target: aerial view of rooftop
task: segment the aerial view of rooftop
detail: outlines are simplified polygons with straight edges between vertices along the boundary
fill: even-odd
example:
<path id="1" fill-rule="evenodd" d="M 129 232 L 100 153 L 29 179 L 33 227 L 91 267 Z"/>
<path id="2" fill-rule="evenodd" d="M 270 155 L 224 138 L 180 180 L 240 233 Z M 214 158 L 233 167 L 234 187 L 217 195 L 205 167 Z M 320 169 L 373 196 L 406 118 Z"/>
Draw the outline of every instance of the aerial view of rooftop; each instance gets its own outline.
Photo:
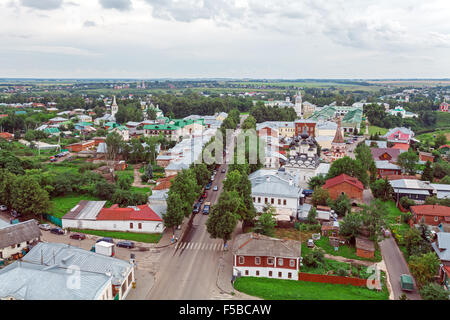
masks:
<path id="1" fill-rule="evenodd" d="M 305 301 L 357 300 L 352 306 L 372 300 L 387 304 L 389 300 L 450 300 L 450 4 L 446 1 L 365 1 L 141 0 L 8 0 L 0 3 L 1 34 L 0 67 L 0 300 L 125 300 L 145 300 L 143 307 L 164 311 L 170 319 L 231 318 L 237 316 L 277 319 L 283 314 L 306 308 Z"/>

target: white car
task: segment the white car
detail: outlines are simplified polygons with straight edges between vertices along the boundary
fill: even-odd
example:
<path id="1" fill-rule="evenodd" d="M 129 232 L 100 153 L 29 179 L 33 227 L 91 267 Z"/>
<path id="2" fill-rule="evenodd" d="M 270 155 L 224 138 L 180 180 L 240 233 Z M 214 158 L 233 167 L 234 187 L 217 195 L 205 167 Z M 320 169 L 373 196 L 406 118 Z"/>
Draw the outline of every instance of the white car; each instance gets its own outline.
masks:
<path id="1" fill-rule="evenodd" d="M 213 191 L 218 191 L 218 186 L 216 186 L 218 185 L 214 186 Z"/>
<path id="2" fill-rule="evenodd" d="M 0 205 L 0 211 L 6 211 L 7 209 L 8 208 L 4 205 Z"/>
<path id="3" fill-rule="evenodd" d="M 51 228 L 52 227 L 48 224 L 40 224 L 39 227 L 41 230 L 49 231 Z"/>

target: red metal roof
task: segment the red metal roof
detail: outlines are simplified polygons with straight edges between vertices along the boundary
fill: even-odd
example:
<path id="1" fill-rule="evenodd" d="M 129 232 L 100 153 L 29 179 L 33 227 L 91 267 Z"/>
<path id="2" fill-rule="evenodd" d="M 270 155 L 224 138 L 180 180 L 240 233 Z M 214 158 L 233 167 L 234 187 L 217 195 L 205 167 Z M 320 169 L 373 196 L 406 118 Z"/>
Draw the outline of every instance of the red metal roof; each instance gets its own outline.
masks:
<path id="1" fill-rule="evenodd" d="M 441 216 L 450 217 L 450 207 L 438 205 L 421 205 L 417 206 L 411 206 L 410 208 L 411 210 L 414 214 L 432 216 Z"/>
<path id="2" fill-rule="evenodd" d="M 162 221 L 161 217 L 160 217 L 147 205 L 137 206 L 138 211 L 133 208 L 119 208 L 117 204 L 109 208 L 103 208 L 97 216 L 97 220 L 133 220 L 156 221 Z"/>
<path id="3" fill-rule="evenodd" d="M 409 149 L 409 144 L 401 143 L 395 143 L 392 148 L 397 149 L 408 151 Z"/>
<path id="4" fill-rule="evenodd" d="M 364 190 L 364 187 L 362 183 L 357 179 L 349 176 L 345 174 L 342 174 L 338 176 L 327 180 L 323 187 L 324 188 L 326 189 L 345 182 L 349 183 L 362 190 Z"/>
<path id="5" fill-rule="evenodd" d="M 0 138 L 8 139 L 13 138 L 13 135 L 11 133 L 5 132 L 1 132 L 0 134 Z"/>

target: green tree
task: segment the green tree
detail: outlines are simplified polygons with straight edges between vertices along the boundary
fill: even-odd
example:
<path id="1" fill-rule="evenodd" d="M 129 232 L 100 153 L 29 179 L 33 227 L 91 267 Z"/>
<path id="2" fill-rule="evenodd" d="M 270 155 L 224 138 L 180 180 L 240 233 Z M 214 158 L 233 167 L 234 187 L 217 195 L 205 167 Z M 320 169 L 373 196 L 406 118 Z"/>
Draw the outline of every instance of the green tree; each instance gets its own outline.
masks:
<path id="1" fill-rule="evenodd" d="M 318 187 L 322 187 L 325 183 L 326 181 L 325 176 L 321 175 L 317 175 L 315 176 L 310 178 L 308 182 L 308 185 L 311 190 L 313 190 L 317 188 Z"/>
<path id="2" fill-rule="evenodd" d="M 238 210 L 241 206 L 241 199 L 236 191 L 224 191 L 220 196 L 218 201 L 216 205 L 214 205 L 206 223 L 207 230 L 212 238 L 219 238 L 223 240 L 225 245 L 227 241 L 231 239 L 232 234 L 235 229 L 240 217 Z"/>
<path id="3" fill-rule="evenodd" d="M 119 176 L 116 183 L 117 187 L 122 190 L 130 190 L 133 182 L 133 177 L 132 177 L 128 175 L 121 175 L 123 176 Z"/>
<path id="4" fill-rule="evenodd" d="M 381 229 L 386 226 L 387 207 L 383 201 L 378 199 L 371 202 L 370 205 L 363 206 L 363 210 L 361 211 L 361 215 L 363 219 L 363 223 L 364 227 L 368 230 L 370 237 L 372 240 L 377 242 L 382 235 Z"/>
<path id="5" fill-rule="evenodd" d="M 362 182 L 364 186 L 367 186 L 369 181 L 367 170 L 363 166 L 360 159 L 354 160 L 347 156 L 333 162 L 328 173 L 326 177 L 328 179 L 341 175 L 343 173 L 356 178 Z"/>
<path id="6" fill-rule="evenodd" d="M 439 134 L 438 134 L 435 140 L 435 149 L 437 149 L 443 145 L 447 144 L 447 140 L 446 135 L 442 132 Z"/>
<path id="7" fill-rule="evenodd" d="M 327 205 L 328 203 L 328 199 L 330 198 L 329 193 L 327 189 L 320 188 L 316 188 L 313 193 L 312 196 L 312 202 L 314 206 L 321 205 Z"/>
<path id="8" fill-rule="evenodd" d="M 315 207 L 311 207 L 310 211 L 308 212 L 307 221 L 310 224 L 316 224 L 317 211 Z"/>
<path id="9" fill-rule="evenodd" d="M 166 228 L 172 228 L 173 234 L 175 234 L 175 229 L 177 226 L 182 224 L 184 218 L 183 207 L 183 203 L 180 197 L 177 193 L 170 193 L 167 200 L 167 210 L 163 217 L 163 221 Z"/>
<path id="10" fill-rule="evenodd" d="M 13 197 L 12 199 L 12 193 L 16 178 L 16 175 L 15 175 L 10 172 L 6 170 L 0 170 L 0 203 L 7 206 L 7 207 L 11 209 Z"/>
<path id="11" fill-rule="evenodd" d="M 434 252 L 430 252 L 425 254 L 419 255 L 414 255 L 410 257 L 409 262 L 409 267 L 412 274 L 416 280 L 418 287 L 421 288 L 432 281 L 435 275 L 437 274 L 440 263 L 440 261 Z"/>
<path id="12" fill-rule="evenodd" d="M 340 228 L 339 231 L 340 235 L 348 237 L 352 239 L 356 238 L 357 236 L 361 234 L 361 230 L 363 222 L 363 219 L 360 213 L 356 212 L 354 213 L 350 213 L 345 216 L 340 224 Z"/>
<path id="13" fill-rule="evenodd" d="M 263 209 L 263 213 L 259 216 L 259 218 L 256 223 L 254 228 L 254 232 L 262 234 L 268 236 L 273 236 L 274 234 L 275 227 L 277 223 L 275 217 L 275 210 L 272 206 L 268 206 Z"/>
<path id="14" fill-rule="evenodd" d="M 192 211 L 192 206 L 194 202 L 199 195 L 201 190 L 201 186 L 197 184 L 197 181 L 194 172 L 191 170 L 182 170 L 176 177 L 172 182 L 169 193 L 177 193 L 181 199 L 182 203 L 183 212 L 185 217 L 189 217 Z"/>
<path id="15" fill-rule="evenodd" d="M 123 138 L 120 134 L 116 132 L 111 132 L 107 137 L 105 141 L 105 142 L 107 146 L 107 158 L 110 160 L 116 160 L 120 150 L 123 145 Z"/>
<path id="16" fill-rule="evenodd" d="M 343 194 L 342 194 L 340 195 L 339 195 L 335 201 L 334 201 L 330 199 L 330 205 L 337 215 L 342 216 L 340 217 L 344 216 L 351 211 L 351 205 L 350 200 L 347 195 Z"/>
<path id="17" fill-rule="evenodd" d="M 38 183 L 35 179 L 31 179 L 26 176 L 18 176 L 15 180 L 13 186 L 11 190 L 11 207 L 23 215 L 28 216 L 41 216 L 49 210 L 51 205 L 48 194 Z"/>
<path id="18" fill-rule="evenodd" d="M 385 179 L 380 179 L 371 184 L 371 189 L 372 193 L 375 198 L 381 199 L 384 201 L 388 201 L 392 199 L 394 190 L 393 189 L 389 181 L 388 181 L 386 177 Z"/>
<path id="19" fill-rule="evenodd" d="M 201 163 L 203 164 L 192 164 L 191 167 L 195 175 L 196 179 L 198 185 L 203 186 L 204 186 L 209 182 L 211 174 L 206 165 L 207 164 Z"/>
<path id="20" fill-rule="evenodd" d="M 420 289 L 420 294 L 424 301 L 425 300 L 431 300 L 435 301 L 440 300 L 449 300 L 449 291 L 445 290 L 442 286 L 435 283 L 429 283 L 425 285 Z"/>
<path id="21" fill-rule="evenodd" d="M 433 182 L 434 172 L 432 165 L 430 161 L 427 161 L 425 165 L 425 167 L 422 174 L 421 179 L 422 181 L 426 181 Z"/>
<path id="22" fill-rule="evenodd" d="M 399 155 L 398 158 L 397 162 L 400 167 L 409 174 L 411 175 L 415 175 L 416 171 L 416 166 L 418 159 L 419 159 L 417 154 L 416 153 L 412 151 L 407 151 L 409 152 L 404 152 Z"/>

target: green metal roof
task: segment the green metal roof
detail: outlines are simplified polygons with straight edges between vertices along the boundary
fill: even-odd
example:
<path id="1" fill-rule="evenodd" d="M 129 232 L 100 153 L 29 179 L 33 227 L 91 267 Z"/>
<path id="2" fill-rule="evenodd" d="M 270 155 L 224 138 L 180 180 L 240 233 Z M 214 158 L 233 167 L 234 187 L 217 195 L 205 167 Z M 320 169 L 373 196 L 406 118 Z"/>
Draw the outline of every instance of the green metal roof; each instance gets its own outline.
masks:
<path id="1" fill-rule="evenodd" d="M 144 129 L 151 130 L 178 130 L 180 127 L 174 124 L 154 124 L 150 125 L 146 125 L 145 124 Z"/>
<path id="2" fill-rule="evenodd" d="M 48 128 L 44 129 L 45 134 L 46 133 L 51 133 L 49 134 L 54 133 L 58 133 L 61 131 L 57 128 Z"/>
<path id="3" fill-rule="evenodd" d="M 125 126 L 121 125 L 123 126 L 111 127 L 107 130 L 112 130 L 116 129 L 122 131 L 129 130 L 129 128 Z"/>

